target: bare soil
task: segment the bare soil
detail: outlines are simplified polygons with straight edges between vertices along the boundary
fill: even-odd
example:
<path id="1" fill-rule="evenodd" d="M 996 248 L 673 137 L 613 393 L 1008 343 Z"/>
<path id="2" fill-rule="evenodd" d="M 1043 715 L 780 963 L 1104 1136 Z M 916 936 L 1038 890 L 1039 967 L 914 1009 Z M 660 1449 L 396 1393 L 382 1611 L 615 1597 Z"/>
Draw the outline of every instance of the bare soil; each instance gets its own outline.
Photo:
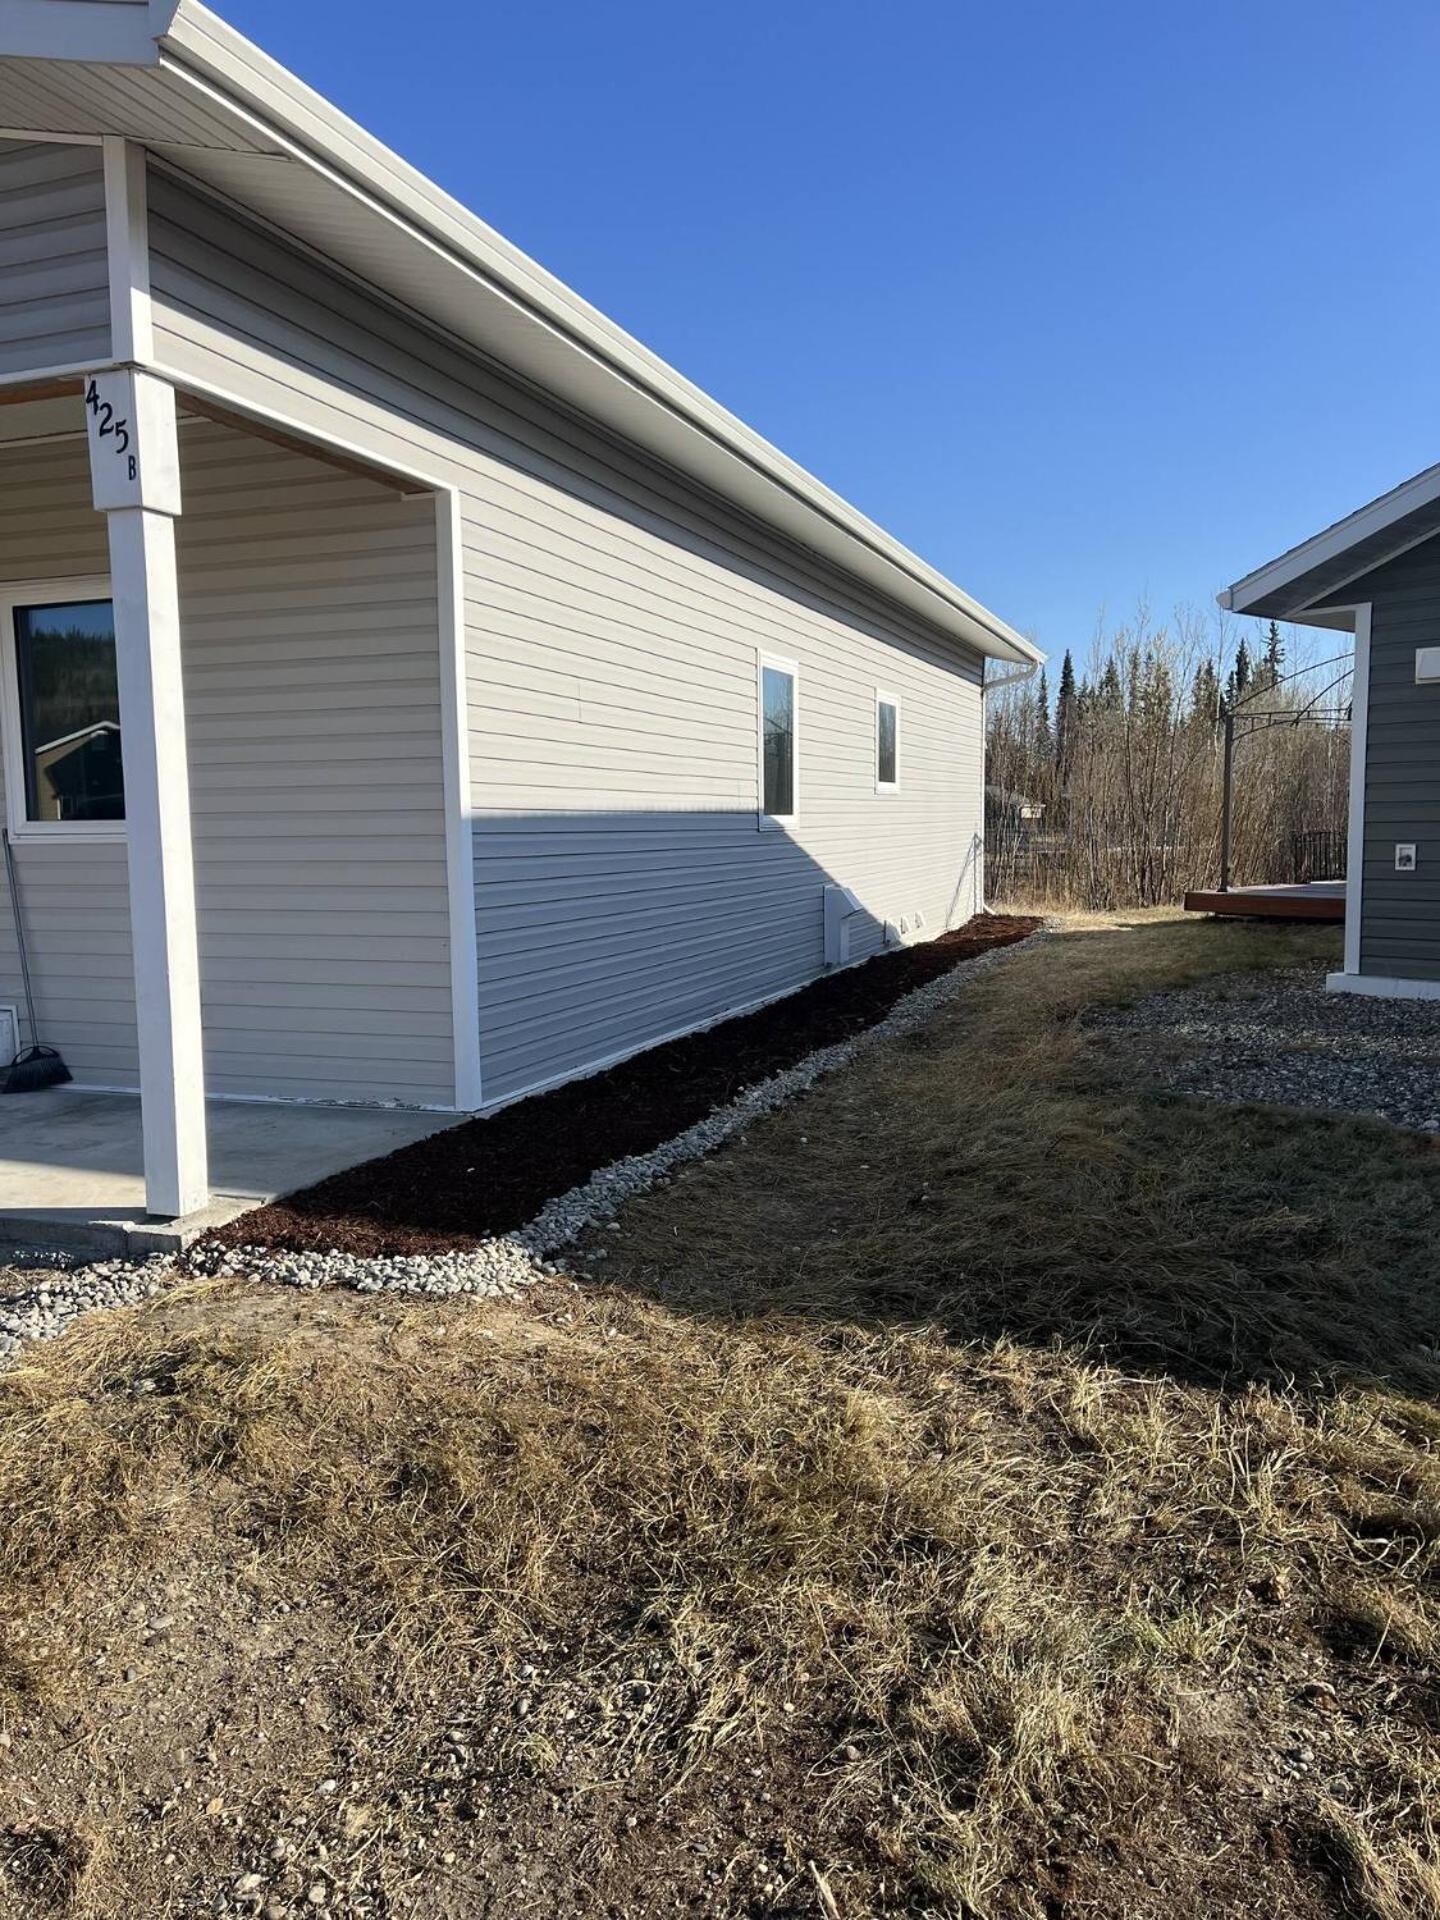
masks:
<path id="1" fill-rule="evenodd" d="M 464 1123 L 242 1216 L 209 1238 L 215 1244 L 309 1251 L 334 1249 L 363 1256 L 436 1252 L 516 1229 L 534 1217 L 546 1201 L 587 1180 L 599 1168 L 667 1141 L 749 1087 L 818 1049 L 862 1032 L 908 993 L 983 952 L 1022 940 L 1041 923 L 1033 917 L 983 915 L 932 941 L 894 951 L 824 978 L 758 1010 L 645 1051 L 603 1072 L 518 1102 L 490 1117 Z"/>

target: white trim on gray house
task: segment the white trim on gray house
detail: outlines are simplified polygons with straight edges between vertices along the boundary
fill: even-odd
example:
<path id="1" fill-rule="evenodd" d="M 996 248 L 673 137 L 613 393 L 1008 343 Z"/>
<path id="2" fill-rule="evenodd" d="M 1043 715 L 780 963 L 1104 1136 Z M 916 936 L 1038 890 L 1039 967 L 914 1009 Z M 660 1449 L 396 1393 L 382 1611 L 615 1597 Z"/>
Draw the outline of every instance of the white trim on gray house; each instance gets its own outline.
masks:
<path id="1" fill-rule="evenodd" d="M 1420 667 L 1425 652 L 1440 636 L 1440 467 L 1432 468 L 1250 574 L 1218 597 L 1227 610 L 1354 632 L 1355 650 L 1351 708 L 1350 777 L 1343 968 L 1326 979 L 1329 990 L 1379 997 L 1431 998 L 1440 993 L 1440 684 L 1432 684 Z"/>
<path id="2" fill-rule="evenodd" d="M 382 1100 L 462 1112 L 488 1109 L 795 988 L 834 960 L 878 952 L 889 927 L 955 925 L 982 904 L 984 662 L 1032 670 L 1037 650 L 191 0 L 0 0 L 0 128 L 0 247 L 0 416 L 13 412 L 0 491 L 0 589 L 40 576 L 74 589 L 109 565 L 120 671 L 126 826 L 106 844 L 21 842 L 44 1021 L 83 1084 L 141 1088 L 150 1210 L 173 1216 L 204 1200 L 204 1098 Z M 764 813 L 763 662 L 794 674 L 793 805 L 782 819 Z M 878 700 L 906 716 L 894 783 L 878 781 Z M 11 994 L 14 928 L 0 918 L 0 999 Z M 3 744 L 12 807 L 18 742 Z"/>
<path id="3" fill-rule="evenodd" d="M 1330 976 L 1326 984 L 1334 991 L 1352 985 L 1361 978 L 1361 930 L 1363 922 L 1365 845 L 1365 790 L 1367 757 L 1369 685 L 1372 609 L 1368 602 L 1354 607 L 1355 652 L 1352 683 L 1350 755 L 1350 785 L 1348 811 L 1344 961 L 1342 974 Z"/>

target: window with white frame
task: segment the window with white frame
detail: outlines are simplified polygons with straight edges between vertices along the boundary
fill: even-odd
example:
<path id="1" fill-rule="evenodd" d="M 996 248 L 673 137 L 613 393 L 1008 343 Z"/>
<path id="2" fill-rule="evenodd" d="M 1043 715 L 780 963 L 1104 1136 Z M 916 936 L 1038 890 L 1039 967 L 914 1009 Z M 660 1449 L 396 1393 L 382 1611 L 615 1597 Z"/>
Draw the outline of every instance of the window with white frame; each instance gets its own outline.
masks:
<path id="1" fill-rule="evenodd" d="M 108 582 L 8 588 L 0 605 L 7 816 L 18 835 L 85 833 L 96 837 L 122 834 L 125 811 L 114 621 Z"/>
<path id="2" fill-rule="evenodd" d="M 782 821 L 793 820 L 797 812 L 797 670 L 792 662 L 762 658 L 759 676 L 760 717 L 761 811 L 767 817 Z"/>
<path id="3" fill-rule="evenodd" d="M 900 704 L 897 697 L 877 691 L 875 710 L 875 780 L 877 791 L 897 791 L 899 786 L 900 724 Z"/>

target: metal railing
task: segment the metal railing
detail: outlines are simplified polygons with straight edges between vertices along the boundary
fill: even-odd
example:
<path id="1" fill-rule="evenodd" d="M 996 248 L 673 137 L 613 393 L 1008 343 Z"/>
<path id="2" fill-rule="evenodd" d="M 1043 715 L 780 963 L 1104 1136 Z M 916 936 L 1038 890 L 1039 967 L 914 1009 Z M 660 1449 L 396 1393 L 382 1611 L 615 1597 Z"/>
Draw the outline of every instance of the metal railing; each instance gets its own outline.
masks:
<path id="1" fill-rule="evenodd" d="M 1291 837 L 1292 880 L 1297 884 L 1326 880 L 1338 880 L 1346 878 L 1347 858 L 1346 834 L 1331 830 L 1294 833 Z"/>

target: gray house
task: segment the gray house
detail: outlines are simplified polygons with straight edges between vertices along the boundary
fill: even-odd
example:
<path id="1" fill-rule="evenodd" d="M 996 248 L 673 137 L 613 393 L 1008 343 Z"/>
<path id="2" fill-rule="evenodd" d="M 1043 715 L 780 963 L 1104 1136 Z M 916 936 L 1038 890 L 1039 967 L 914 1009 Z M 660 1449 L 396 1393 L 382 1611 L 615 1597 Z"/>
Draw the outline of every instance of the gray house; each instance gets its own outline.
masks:
<path id="1" fill-rule="evenodd" d="M 1440 998 L 1440 472 L 1437 465 L 1255 571 L 1219 596 L 1230 611 L 1353 632 L 1355 656 L 1343 971 L 1329 976 L 1330 989 L 1385 997 Z"/>
<path id="2" fill-rule="evenodd" d="M 961 922 L 983 903 L 983 665 L 1039 658 L 1027 642 L 759 437 L 192 0 L 0 0 L 0 802 L 15 842 L 43 1027 L 83 1086 L 141 1093 L 148 1211 L 171 1218 L 202 1205 L 208 1190 L 204 1099 L 377 1104 L 479 1112 L 796 987 L 825 968 Z M 0 910 L 0 1006 L 19 999 L 14 924 Z"/>

